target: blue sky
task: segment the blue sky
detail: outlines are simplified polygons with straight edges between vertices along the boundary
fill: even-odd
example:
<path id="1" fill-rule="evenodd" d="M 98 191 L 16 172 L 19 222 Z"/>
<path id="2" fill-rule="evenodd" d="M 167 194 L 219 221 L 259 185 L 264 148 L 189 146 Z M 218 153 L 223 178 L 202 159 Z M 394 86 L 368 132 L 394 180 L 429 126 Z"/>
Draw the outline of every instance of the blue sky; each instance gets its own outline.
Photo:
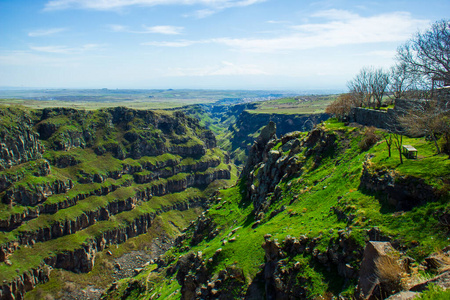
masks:
<path id="1" fill-rule="evenodd" d="M 396 49 L 416 32 L 428 28 L 433 21 L 449 17 L 450 0 L 366 1 L 232 0 L 0 0 L 0 86 L 52 88 L 189 88 L 216 89 L 271 89 L 294 90 L 323 89 L 345 89 L 346 84 L 363 66 L 388 67 L 394 63 Z"/>

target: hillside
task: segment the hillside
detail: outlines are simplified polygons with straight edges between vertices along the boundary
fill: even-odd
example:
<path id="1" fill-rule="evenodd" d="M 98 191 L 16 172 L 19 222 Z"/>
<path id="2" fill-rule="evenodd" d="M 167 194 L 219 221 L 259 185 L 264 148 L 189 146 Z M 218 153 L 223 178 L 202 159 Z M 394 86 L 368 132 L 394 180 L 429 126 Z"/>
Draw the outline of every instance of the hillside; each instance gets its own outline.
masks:
<path id="1" fill-rule="evenodd" d="M 384 298 L 403 289 L 411 288 L 416 291 L 423 291 L 429 282 L 424 282 L 448 268 L 449 213 L 450 161 L 446 155 L 435 155 L 432 144 L 422 138 L 405 138 L 404 142 L 414 145 L 419 151 L 418 160 L 407 160 L 400 166 L 397 151 L 389 157 L 383 139 L 374 140 L 367 128 L 347 127 L 335 121 L 328 121 L 308 133 L 294 132 L 276 139 L 274 122 L 264 128 L 251 149 L 242 177 L 235 186 L 216 193 L 213 204 L 178 238 L 174 247 L 142 270 L 134 277 L 122 280 L 111 286 L 102 299 L 292 299 L 369 297 Z M 448 273 L 444 273 L 440 278 L 448 278 Z"/>
<path id="2" fill-rule="evenodd" d="M 245 164 L 249 150 L 254 140 L 258 135 L 261 129 L 271 121 L 276 124 L 276 134 L 280 136 L 296 130 L 303 131 L 309 131 L 317 124 L 329 118 L 329 116 L 323 112 L 326 106 L 335 96 L 304 96 L 293 98 L 282 98 L 273 100 L 239 104 L 234 105 L 224 104 L 219 101 L 214 104 L 191 105 L 184 107 L 179 110 L 199 120 L 200 124 L 212 130 L 215 134 L 217 138 L 218 146 L 229 153 L 232 160 L 238 166 Z"/>
<path id="3" fill-rule="evenodd" d="M 164 252 L 149 251 L 156 246 L 165 249 L 170 246 L 172 237 L 200 213 L 207 202 L 210 193 L 227 184 L 233 176 L 233 167 L 229 165 L 227 155 L 217 148 L 214 133 L 200 126 L 198 121 L 178 112 L 133 110 L 121 107 L 90 111 L 61 108 L 33 110 L 17 106 L 2 106 L 0 110 L 0 179 L 0 283 L 0 299 L 21 299 L 26 291 L 32 290 L 37 284 L 45 282 L 61 270 L 78 273 L 86 273 L 95 270 L 98 252 L 107 251 L 119 259 L 124 253 L 119 253 L 119 248 L 108 250 L 110 246 L 124 243 L 143 234 L 150 234 L 155 239 L 140 243 L 145 255 Z M 102 268 L 104 280 L 94 284 L 95 289 L 102 289 L 115 278 L 132 275 L 121 272 L 112 268 Z"/>

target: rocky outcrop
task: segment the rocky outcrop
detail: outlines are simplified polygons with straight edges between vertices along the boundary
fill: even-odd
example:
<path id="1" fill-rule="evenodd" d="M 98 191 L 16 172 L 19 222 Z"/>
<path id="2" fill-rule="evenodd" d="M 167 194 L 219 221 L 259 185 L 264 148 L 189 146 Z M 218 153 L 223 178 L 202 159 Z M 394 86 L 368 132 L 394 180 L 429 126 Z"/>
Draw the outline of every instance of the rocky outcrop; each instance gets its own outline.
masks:
<path id="1" fill-rule="evenodd" d="M 200 127 L 198 120 L 191 118 L 180 112 L 166 113 L 142 110 L 135 110 L 123 107 L 118 107 L 92 112 L 61 108 L 44 109 L 41 114 L 41 121 L 35 126 L 42 139 L 47 140 L 50 148 L 65 151 L 75 148 L 93 147 L 97 155 L 102 155 L 109 151 L 115 157 L 121 159 L 128 157 L 136 159 L 145 156 L 154 156 L 169 153 L 187 156 L 203 155 L 207 150 L 216 147 L 216 140 L 214 134 L 210 131 Z M 116 132 L 122 132 L 124 140 L 116 140 Z M 61 161 L 63 165 L 76 163 L 76 161 Z M 98 141 L 98 136 L 102 136 L 104 138 Z M 182 143 L 184 138 L 188 139 Z"/>
<path id="2" fill-rule="evenodd" d="M 335 268 L 340 276 L 348 280 L 355 279 L 358 275 L 358 271 L 355 266 L 362 258 L 363 249 L 355 240 L 352 235 L 351 231 L 340 230 L 338 233 L 338 238 L 333 238 L 328 241 L 328 246 L 325 251 L 318 250 L 318 245 L 322 237 L 311 238 L 304 235 L 297 237 L 287 236 L 281 244 L 277 239 L 272 239 L 271 234 L 266 235 L 262 247 L 265 251 L 265 263 L 263 267 L 263 272 L 265 287 L 266 299 L 308 299 L 307 278 L 299 278 L 304 267 L 303 262 L 293 261 L 290 259 L 300 254 L 312 256 L 316 262 L 327 268 Z"/>
<path id="3" fill-rule="evenodd" d="M 44 148 L 39 140 L 39 136 L 33 129 L 34 122 L 31 114 L 19 108 L 8 107 L 0 109 L 0 171 L 22 163 L 41 158 Z"/>
<path id="4" fill-rule="evenodd" d="M 43 183 L 31 183 L 24 185 L 19 185 L 16 187 L 12 187 L 7 190 L 2 200 L 4 203 L 8 204 L 13 202 L 18 203 L 24 206 L 34 206 L 46 200 L 50 196 L 56 194 L 60 194 L 65 193 L 75 186 L 70 178 L 65 180 L 55 180 Z"/>
<path id="5" fill-rule="evenodd" d="M 37 284 L 47 282 L 49 279 L 51 269 L 52 268 L 45 264 L 42 264 L 38 267 L 25 272 L 21 275 L 15 278 L 13 282 L 5 283 L 5 282 L 1 285 L 0 294 L 0 299 L 10 300 L 13 299 L 23 299 L 26 292 L 34 289 Z"/>
<path id="6" fill-rule="evenodd" d="M 35 244 L 49 246 L 41 254 L 46 266 L 77 272 L 88 272 L 93 268 L 96 252 L 111 244 L 121 243 L 132 237 L 145 233 L 157 215 L 170 210 L 185 210 L 192 206 L 202 206 L 204 201 L 201 190 L 214 181 L 231 177 L 230 168 L 222 165 L 223 154 L 216 147 L 216 141 L 212 132 L 201 127 L 198 121 L 187 116 L 180 112 L 135 110 L 124 107 L 91 111 L 57 108 L 33 111 L 21 110 L 1 111 L 0 132 L 9 134 L 0 137 L 0 196 L 7 207 L 0 221 L 0 229 L 3 233 L 0 248 L 0 261 L 5 268 L 9 268 L 0 295 L 0 299 L 20 298 L 38 282 L 45 282 L 49 278 L 34 270 L 22 273 L 26 266 L 15 259 L 26 251 L 38 251 Z M 180 200 L 173 204 L 177 196 L 158 199 L 155 204 L 143 203 L 155 197 L 183 191 L 191 187 L 196 187 L 185 194 L 192 198 Z M 38 138 L 49 150 L 44 159 L 38 159 L 44 150 Z M 16 120 L 21 120 L 24 126 L 17 125 Z M 134 208 L 142 205 L 141 209 Z"/>
<path id="7" fill-rule="evenodd" d="M 251 113 L 243 110 L 242 113 L 237 116 L 236 125 L 237 130 L 233 139 L 234 144 L 242 140 L 246 141 L 240 145 L 244 147 L 248 143 L 252 143 L 251 135 L 270 122 L 276 123 L 276 135 L 281 136 L 296 131 L 308 131 L 313 129 L 315 125 L 330 118 L 327 114 L 298 115 L 294 114 L 271 114 Z"/>
<path id="8" fill-rule="evenodd" d="M 230 179 L 230 171 L 217 169 L 209 173 L 203 174 L 189 174 L 185 177 L 180 179 L 171 179 L 165 182 L 156 183 L 145 189 L 137 192 L 132 196 L 125 199 L 117 199 L 111 202 L 106 206 L 91 211 L 87 211 L 72 219 L 67 219 L 52 222 L 49 226 L 39 228 L 32 231 L 20 231 L 17 235 L 16 239 L 0 246 L 0 261 L 4 261 L 7 255 L 11 254 L 17 249 L 17 245 L 33 245 L 37 242 L 42 242 L 71 234 L 88 227 L 94 224 L 98 221 L 107 220 L 112 216 L 121 212 L 131 210 L 135 207 L 137 201 L 148 201 L 154 196 L 162 196 L 170 193 L 174 193 L 183 191 L 190 187 L 197 186 L 205 186 L 218 179 Z M 76 202 L 86 195 L 80 193 L 77 197 L 63 203 L 75 205 Z M 98 192 L 106 192 L 106 190 L 101 190 Z M 20 222 L 24 219 L 20 217 Z M 49 206 L 48 210 L 52 209 Z M 119 188 L 114 186 L 113 188 Z"/>
<path id="9" fill-rule="evenodd" d="M 375 194 L 379 194 L 386 198 L 389 204 L 397 210 L 400 211 L 410 210 L 419 205 L 432 201 L 436 201 L 439 197 L 435 188 L 425 183 L 425 180 L 411 176 L 402 176 L 393 170 L 383 169 L 374 169 L 369 155 L 363 165 L 363 170 L 360 179 L 360 188 Z"/>
<path id="10" fill-rule="evenodd" d="M 41 177 L 49 175 L 51 171 L 50 165 L 48 161 L 43 159 L 38 159 L 40 160 L 31 161 L 23 164 L 19 166 L 8 169 L 0 172 L 0 193 L 7 189 L 13 184 L 21 180 L 30 173 L 36 177 Z"/>
<path id="11" fill-rule="evenodd" d="M 0 300 L 13 299 L 22 299 L 25 292 L 31 290 L 38 283 L 47 282 L 51 268 L 61 268 L 69 271 L 78 272 L 87 272 L 91 271 L 95 263 L 95 257 L 96 253 L 103 250 L 109 245 L 122 243 L 131 238 L 147 232 L 156 216 L 162 213 L 172 210 L 178 210 L 182 211 L 194 207 L 204 205 L 206 199 L 198 198 L 193 198 L 186 201 L 163 207 L 154 212 L 143 214 L 131 221 L 125 226 L 104 231 L 74 250 L 61 252 L 51 257 L 44 259 L 45 264 L 43 264 L 38 268 L 24 273 L 10 282 L 3 282 L 2 291 L 0 295 Z"/>
<path id="12" fill-rule="evenodd" d="M 269 123 L 269 125 L 262 129 L 261 134 L 254 143 L 249 152 L 248 161 L 242 173 L 247 183 L 247 197 L 252 200 L 254 208 L 256 219 L 262 219 L 265 213 L 274 200 L 279 198 L 281 190 L 277 189 L 277 185 L 282 181 L 294 175 L 300 175 L 304 160 L 296 155 L 306 148 L 305 156 L 314 156 L 316 164 L 320 163 L 321 159 L 333 151 L 336 138 L 334 134 L 328 133 L 321 128 L 317 128 L 310 132 L 307 137 L 302 138 L 300 131 L 285 135 L 280 139 L 276 139 L 275 132 L 275 123 Z"/>
<path id="13" fill-rule="evenodd" d="M 81 191 L 74 195 L 75 196 L 67 197 L 61 201 L 54 203 L 46 203 L 46 202 L 39 204 L 34 207 L 29 207 L 25 208 L 23 212 L 9 215 L 6 219 L 0 219 L 0 230 L 5 231 L 10 231 L 18 227 L 24 221 L 33 219 L 37 217 L 41 214 L 53 214 L 60 210 L 73 206 L 79 201 L 87 198 L 91 196 L 104 196 L 116 190 L 121 187 L 127 187 L 131 185 L 131 180 L 127 180 L 119 184 L 115 184 L 105 185 L 90 190 Z"/>
<path id="14" fill-rule="evenodd" d="M 212 277 L 211 269 L 207 267 L 214 264 L 217 260 L 222 250 L 218 248 L 212 257 L 207 260 L 204 258 L 202 252 L 195 253 L 191 252 L 181 257 L 178 261 L 176 265 L 168 270 L 169 275 L 177 272 L 176 278 L 181 287 L 181 299 L 185 300 L 198 299 L 231 299 L 230 295 L 236 297 L 239 295 L 243 296 L 243 293 L 246 279 L 242 270 L 233 265 L 231 265 L 219 271 L 217 276 Z"/>

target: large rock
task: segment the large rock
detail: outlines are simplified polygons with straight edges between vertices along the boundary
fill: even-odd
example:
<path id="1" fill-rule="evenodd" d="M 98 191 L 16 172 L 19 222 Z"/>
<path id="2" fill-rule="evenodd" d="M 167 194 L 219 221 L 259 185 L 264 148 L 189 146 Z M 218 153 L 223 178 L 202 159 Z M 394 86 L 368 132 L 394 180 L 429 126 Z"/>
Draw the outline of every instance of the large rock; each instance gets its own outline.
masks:
<path id="1" fill-rule="evenodd" d="M 39 140 L 39 136 L 33 129 L 34 122 L 31 115 L 19 108 L 6 108 L 0 110 L 0 170 L 33 160 L 41 158 L 44 148 Z"/>
<path id="2" fill-rule="evenodd" d="M 397 283 L 396 281 L 399 274 L 397 274 L 398 266 L 393 255 L 395 251 L 390 242 L 383 242 L 369 241 L 365 248 L 363 258 L 360 269 L 360 275 L 356 294 L 359 299 L 381 299 L 393 293 L 399 291 L 392 290 Z M 390 266 L 391 275 L 389 279 L 384 274 L 384 270 Z M 382 264 L 387 263 L 391 262 L 393 263 L 388 266 Z M 386 282 L 389 280 L 393 280 L 395 282 Z"/>

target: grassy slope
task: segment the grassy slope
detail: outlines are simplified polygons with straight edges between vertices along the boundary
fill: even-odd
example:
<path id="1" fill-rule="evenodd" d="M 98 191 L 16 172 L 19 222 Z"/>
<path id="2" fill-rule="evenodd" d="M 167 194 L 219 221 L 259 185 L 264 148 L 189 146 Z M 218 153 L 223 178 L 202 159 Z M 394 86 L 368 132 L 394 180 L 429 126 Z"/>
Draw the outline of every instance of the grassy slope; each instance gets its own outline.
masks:
<path id="1" fill-rule="evenodd" d="M 398 155 L 394 153 L 392 157 L 387 159 L 386 145 L 382 141 L 367 152 L 359 150 L 358 143 L 361 139 L 360 129 L 354 128 L 346 128 L 340 123 L 328 122 L 328 130 L 338 132 L 339 138 L 336 151 L 323 159 L 317 168 L 313 167 L 313 157 L 302 157 L 306 161 L 303 176 L 291 178 L 279 184 L 282 189 L 282 196 L 273 204 L 266 215 L 285 204 L 287 209 L 270 219 L 266 217 L 261 225 L 255 229 L 250 228 L 253 223 L 252 205 L 243 197 L 244 191 L 243 182 L 232 188 L 220 192 L 221 202 L 212 206 L 207 215 L 212 218 L 220 230 L 220 234 L 212 240 L 206 240 L 186 251 L 173 249 L 165 256 L 177 257 L 191 251 L 195 253 L 200 250 L 206 259 L 212 256 L 217 249 L 223 248 L 218 262 L 213 268 L 215 274 L 227 266 L 234 265 L 242 269 L 246 278 L 246 284 L 250 284 L 264 262 L 264 252 L 261 246 L 265 234 L 269 233 L 280 240 L 289 235 L 297 237 L 301 235 L 312 237 L 321 237 L 318 249 L 324 251 L 330 238 L 337 237 L 338 229 L 350 229 L 352 238 L 363 247 L 365 243 L 368 229 L 376 226 L 408 248 L 406 254 L 420 261 L 428 254 L 447 245 L 449 236 L 431 214 L 439 209 L 449 209 L 448 183 L 450 166 L 450 161 L 446 156 L 434 154 L 432 145 L 422 139 L 404 139 L 419 150 L 419 160 L 405 160 L 404 165 L 398 166 Z M 434 186 L 441 186 L 444 195 L 440 201 L 419 206 L 410 211 L 399 213 L 394 212 L 392 208 L 386 208 L 381 195 L 371 195 L 359 189 L 361 170 L 367 154 L 373 154 L 372 162 L 376 168 L 397 167 L 397 173 L 422 177 Z M 309 296 L 322 295 L 329 292 L 337 294 L 351 295 L 354 289 L 355 281 L 344 286 L 344 281 L 332 269 L 330 273 L 314 263 L 310 255 L 306 254 L 290 259 L 301 262 L 303 266 L 303 274 L 307 279 Z M 174 278 L 162 273 L 152 272 L 149 266 L 149 270 L 132 279 L 123 280 L 116 293 L 109 296 L 118 299 L 130 282 L 138 281 L 141 288 L 139 296 L 143 299 L 151 299 L 152 295 L 160 294 L 162 299 L 180 299 L 180 286 Z M 333 205 L 355 215 L 355 219 L 349 223 L 338 220 L 336 215 L 330 209 Z M 223 245 L 222 241 L 235 236 L 237 241 Z M 436 165 L 431 174 L 429 170 L 429 165 Z M 137 296 L 136 290 L 127 299 Z M 231 230 L 239 228 L 232 236 Z M 182 245 L 190 245 L 188 240 Z M 442 188 L 443 180 L 446 186 Z"/>
<path id="2" fill-rule="evenodd" d="M 255 110 L 248 110 L 252 113 L 277 114 L 310 114 L 323 113 L 327 105 L 336 99 L 336 95 L 328 95 L 326 96 L 308 96 L 289 98 L 278 99 L 274 100 L 266 101 L 260 103 Z"/>
<path id="3" fill-rule="evenodd" d="M 87 194 L 114 186 L 116 190 L 104 196 L 91 196 L 53 214 L 42 214 L 25 222 L 11 231 L 0 232 L 0 242 L 16 241 L 20 235 L 48 227 L 55 222 L 62 222 L 75 219 L 79 216 L 114 202 L 132 197 L 138 192 L 155 184 L 183 178 L 188 174 L 182 173 L 166 178 L 161 178 L 145 184 L 139 184 L 133 181 L 133 175 L 124 174 L 118 179 L 109 178 L 113 172 L 119 173 L 131 166 L 156 169 L 169 162 L 183 166 L 192 166 L 209 162 L 224 162 L 224 153 L 216 148 L 208 149 L 204 155 L 195 157 L 184 157 L 168 153 L 151 157 L 145 156 L 138 159 L 127 158 L 122 160 L 114 157 L 110 152 L 98 156 L 92 148 L 73 148 L 67 151 L 50 150 L 53 136 L 44 142 L 48 148 L 43 156 L 53 164 L 61 157 L 69 157 L 78 162 L 73 166 L 59 168 L 52 165 L 50 175 L 41 177 L 33 175 L 43 160 L 30 162 L 2 171 L 0 175 L 20 174 L 13 186 L 31 186 L 37 183 L 46 183 L 59 179 L 64 180 L 71 179 L 75 186 L 66 193 L 49 196 L 40 206 L 56 204 L 74 198 L 81 194 Z M 116 214 L 106 221 L 100 221 L 89 227 L 76 233 L 45 242 L 37 243 L 33 246 L 23 246 L 12 254 L 8 259 L 12 266 L 0 262 L 0 281 L 8 281 L 27 270 L 38 266 L 43 259 L 52 255 L 77 248 L 105 231 L 126 226 L 141 215 L 156 212 L 162 208 L 193 199 L 206 199 L 211 192 L 236 180 L 236 169 L 233 165 L 231 171 L 233 175 L 231 181 L 223 180 L 216 180 L 206 187 L 196 188 L 189 188 L 183 192 L 152 198 L 149 202 L 137 201 L 135 209 Z M 95 111 L 65 116 L 55 115 L 44 121 L 55 125 L 70 124 L 76 129 L 82 125 L 86 128 L 95 123 L 99 128 L 95 134 L 99 135 L 89 145 L 96 146 L 100 140 L 105 139 L 104 132 L 100 132 L 104 124 L 108 123 L 106 112 Z M 198 208 L 185 213 L 170 212 L 164 214 L 180 228 L 185 227 L 187 222 L 195 217 L 194 212 L 198 215 Z M 0 216 L 4 221 L 14 214 L 34 209 L 34 207 L 28 207 L 17 204 L 11 205 L 0 203 Z M 179 146 L 186 147 L 204 143 L 193 134 L 203 134 L 204 128 L 186 128 L 186 132 L 181 138 L 192 137 Z M 4 108 L 8 117 L 11 110 L 27 116 L 35 111 L 20 107 Z M 111 130 L 115 143 L 122 142 L 123 129 L 119 126 Z M 94 174 L 104 177 L 104 182 L 81 183 L 81 179 L 91 178 Z M 191 173 L 200 175 L 213 172 L 212 168 Z M 132 129 L 144 127 L 147 124 L 129 124 Z M 174 134 L 165 139 L 167 143 L 179 137 Z M 228 169 L 228 165 L 221 163 L 216 169 Z M 171 117 L 174 112 L 156 112 Z M 175 231 L 167 225 L 164 232 Z M 59 135 L 62 126 L 54 135 Z M 4 196 L 4 191 L 0 196 Z"/>

